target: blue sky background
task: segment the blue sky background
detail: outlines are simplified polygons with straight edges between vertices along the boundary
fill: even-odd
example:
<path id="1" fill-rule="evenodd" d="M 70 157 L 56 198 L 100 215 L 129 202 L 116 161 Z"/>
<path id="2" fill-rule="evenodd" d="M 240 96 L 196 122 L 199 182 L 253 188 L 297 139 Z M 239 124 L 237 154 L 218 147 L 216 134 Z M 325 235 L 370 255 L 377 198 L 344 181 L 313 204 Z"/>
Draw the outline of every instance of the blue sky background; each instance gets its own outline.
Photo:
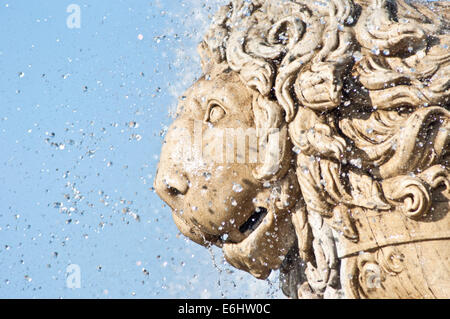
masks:
<path id="1" fill-rule="evenodd" d="M 0 298 L 261 298 L 283 297 L 278 290 L 277 272 L 266 281 L 260 281 L 227 265 L 219 249 L 208 250 L 186 240 L 173 225 L 169 210 L 151 189 L 164 133 L 172 120 L 168 113 L 175 108 L 176 99 L 201 73 L 195 48 L 220 1 L 180 0 L 149 1 L 139 0 L 54 1 L 2 0 L 0 6 L 0 171 Z M 66 288 L 66 266 L 77 263 L 81 269 L 81 289 Z M 81 7 L 81 29 L 70 29 L 66 26 L 67 6 L 73 2 Z"/>

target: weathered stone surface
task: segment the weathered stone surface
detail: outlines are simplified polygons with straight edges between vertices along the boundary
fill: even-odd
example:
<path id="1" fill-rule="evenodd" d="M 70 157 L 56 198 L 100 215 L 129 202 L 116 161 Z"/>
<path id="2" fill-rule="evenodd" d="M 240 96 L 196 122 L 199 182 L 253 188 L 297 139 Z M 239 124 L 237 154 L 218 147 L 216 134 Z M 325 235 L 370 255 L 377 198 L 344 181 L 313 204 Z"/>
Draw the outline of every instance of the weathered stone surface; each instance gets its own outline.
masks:
<path id="1" fill-rule="evenodd" d="M 265 279 L 273 269 L 280 269 L 283 292 L 292 298 L 450 298 L 450 111 L 450 40 L 449 29 L 450 3 L 370 0 L 289 1 L 235 0 L 220 9 L 199 48 L 204 76 L 193 85 L 180 100 L 177 117 L 167 133 L 155 182 L 157 194 L 172 207 L 174 220 L 182 233 L 200 245 L 220 245 L 229 264 Z"/>

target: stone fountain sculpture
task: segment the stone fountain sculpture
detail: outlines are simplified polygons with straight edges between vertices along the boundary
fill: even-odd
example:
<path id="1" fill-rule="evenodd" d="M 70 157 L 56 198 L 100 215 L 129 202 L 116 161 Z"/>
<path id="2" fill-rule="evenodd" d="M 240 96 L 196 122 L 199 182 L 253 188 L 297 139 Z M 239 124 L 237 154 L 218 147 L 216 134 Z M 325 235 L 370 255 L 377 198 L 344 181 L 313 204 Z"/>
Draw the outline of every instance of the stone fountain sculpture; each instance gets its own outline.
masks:
<path id="1" fill-rule="evenodd" d="M 450 2 L 433 2 L 370 0 L 290 0 L 234 0 L 219 10 L 199 47 L 204 75 L 180 98 L 177 117 L 166 134 L 155 183 L 156 192 L 172 209 L 173 218 L 181 233 L 199 244 L 220 246 L 229 264 L 262 279 L 266 278 L 272 270 L 280 269 L 281 289 L 290 298 L 450 298 L 450 49 Z"/>

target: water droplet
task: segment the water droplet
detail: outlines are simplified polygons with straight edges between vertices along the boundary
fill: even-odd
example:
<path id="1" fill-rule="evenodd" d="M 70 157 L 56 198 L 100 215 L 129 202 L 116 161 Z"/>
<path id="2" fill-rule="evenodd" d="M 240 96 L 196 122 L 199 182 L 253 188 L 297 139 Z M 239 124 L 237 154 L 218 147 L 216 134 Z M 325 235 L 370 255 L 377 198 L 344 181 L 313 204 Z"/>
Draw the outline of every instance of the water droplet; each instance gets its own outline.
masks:
<path id="1" fill-rule="evenodd" d="M 233 191 L 238 193 L 242 191 L 243 189 L 241 185 L 237 183 L 233 183 L 233 188 L 232 186 Z"/>
<path id="2" fill-rule="evenodd" d="M 360 61 L 362 59 L 362 55 L 361 52 L 357 51 L 358 52 L 354 52 L 353 55 L 352 55 L 355 61 L 356 62 Z"/>
<path id="3" fill-rule="evenodd" d="M 208 181 L 211 177 L 211 173 L 208 172 L 204 172 L 203 175 L 206 181 L 207 180 Z"/>
<path id="4" fill-rule="evenodd" d="M 139 124 L 138 123 L 134 121 L 130 121 L 128 124 L 128 127 L 133 128 L 138 128 L 139 126 Z"/>
<path id="5" fill-rule="evenodd" d="M 362 162 L 361 158 L 356 158 L 358 159 L 352 159 L 351 158 L 350 163 L 353 165 L 359 168 L 363 167 L 362 166 Z"/>

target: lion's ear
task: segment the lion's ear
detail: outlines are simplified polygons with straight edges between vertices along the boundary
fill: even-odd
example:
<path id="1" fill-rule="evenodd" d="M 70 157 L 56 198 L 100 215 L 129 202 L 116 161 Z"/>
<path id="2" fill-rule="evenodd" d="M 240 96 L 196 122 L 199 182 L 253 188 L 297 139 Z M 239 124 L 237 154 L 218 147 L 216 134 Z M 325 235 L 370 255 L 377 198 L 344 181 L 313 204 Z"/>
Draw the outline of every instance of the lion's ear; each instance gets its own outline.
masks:
<path id="1" fill-rule="evenodd" d="M 212 73 L 219 74 L 226 73 L 226 71 L 229 67 L 226 61 L 222 58 L 220 54 L 211 51 L 209 46 L 203 41 L 197 46 L 197 50 L 200 56 L 201 62 L 201 66 L 203 74 L 214 74 Z"/>
<path id="2" fill-rule="evenodd" d="M 281 108 L 277 102 L 271 101 L 268 98 L 258 94 L 253 100 L 253 109 L 258 139 L 259 144 L 258 147 L 259 158 L 261 165 L 257 166 L 253 173 L 254 177 L 259 180 L 264 180 L 279 179 L 285 175 L 289 166 L 290 153 L 287 149 L 288 139 L 288 131 L 286 123 L 283 122 L 282 112 Z"/>
<path id="3" fill-rule="evenodd" d="M 214 63 L 211 53 L 207 45 L 204 41 L 203 41 L 199 43 L 197 47 L 197 51 L 200 56 L 201 63 L 201 67 L 204 74 L 208 73 Z"/>

